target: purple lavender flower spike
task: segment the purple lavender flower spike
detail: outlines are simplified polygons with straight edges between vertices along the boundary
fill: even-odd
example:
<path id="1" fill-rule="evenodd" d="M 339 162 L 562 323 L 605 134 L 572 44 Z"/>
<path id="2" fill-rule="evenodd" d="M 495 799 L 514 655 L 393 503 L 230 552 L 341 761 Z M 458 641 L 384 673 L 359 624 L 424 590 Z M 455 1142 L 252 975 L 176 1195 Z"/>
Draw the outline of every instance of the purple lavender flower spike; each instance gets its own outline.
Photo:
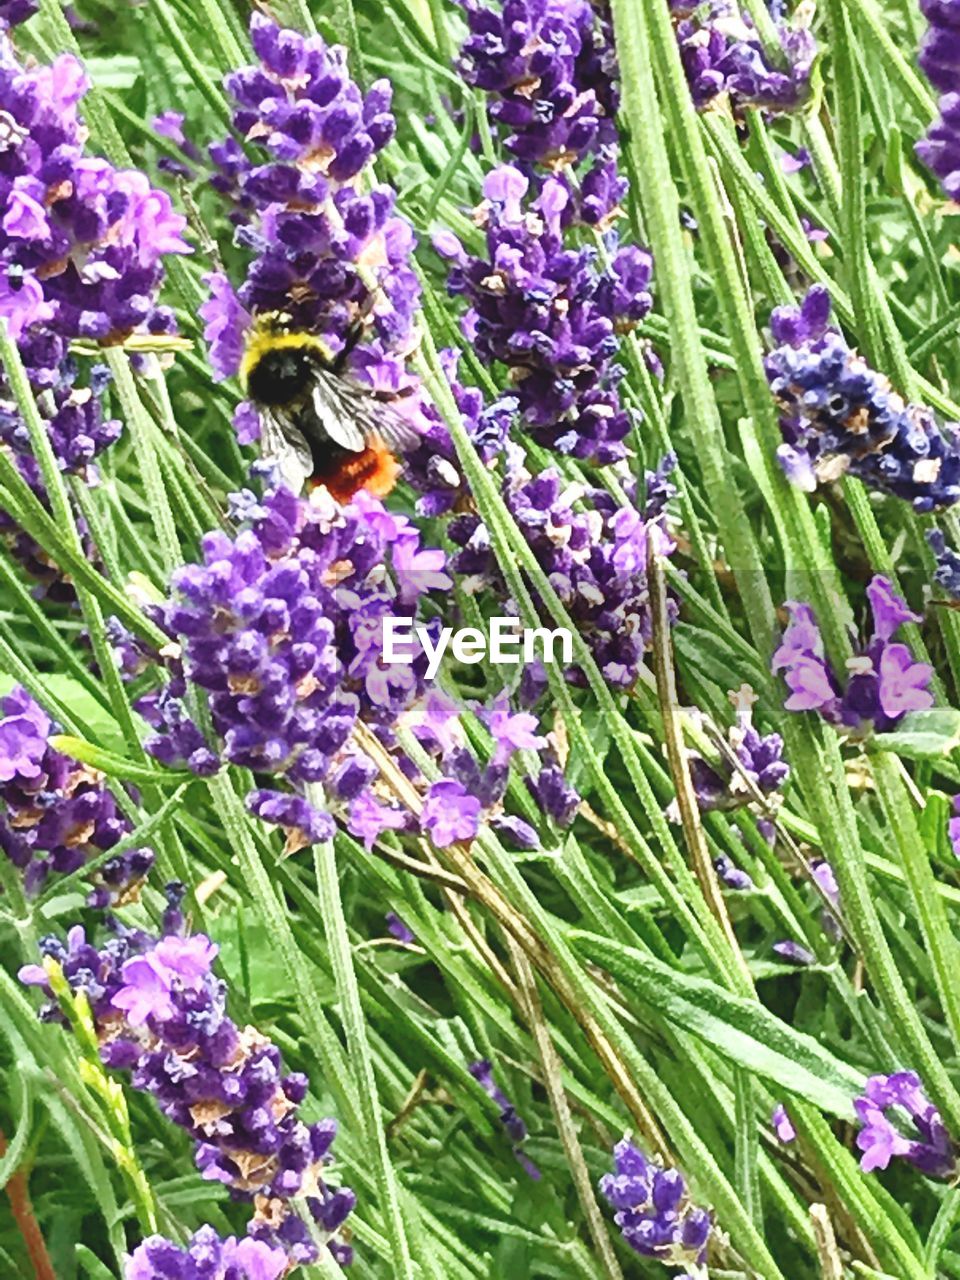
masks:
<path id="1" fill-rule="evenodd" d="M 715 869 L 725 885 L 729 888 L 738 891 L 752 891 L 755 887 L 752 878 L 747 872 L 736 866 L 728 856 L 722 855 L 715 861 Z"/>
<path id="2" fill-rule="evenodd" d="M 930 25 L 920 48 L 919 63 L 929 81 L 942 93 L 938 103 L 939 117 L 915 148 L 918 157 L 940 181 L 942 189 L 949 200 L 954 201 L 960 196 L 960 44 L 957 39 L 958 12 L 955 0 L 921 0 L 920 8 Z"/>
<path id="3" fill-rule="evenodd" d="M 701 1267 L 705 1262 L 712 1225 L 710 1214 L 692 1203 L 683 1176 L 675 1169 L 665 1169 L 650 1160 L 625 1136 L 614 1148 L 614 1172 L 606 1174 L 600 1179 L 599 1190 L 614 1210 L 614 1219 L 628 1245 L 639 1254 L 675 1266 Z"/>
<path id="4" fill-rule="evenodd" d="M 316 1261 L 318 1250 L 290 1201 L 300 1199 L 329 1238 L 328 1247 L 342 1266 L 350 1260 L 350 1247 L 337 1235 L 355 1202 L 351 1191 L 329 1187 L 321 1174 L 328 1163 L 337 1125 L 329 1118 L 308 1125 L 298 1114 L 310 1083 L 302 1074 L 284 1074 L 279 1049 L 252 1026 L 238 1027 L 226 1012 L 226 986 L 211 970 L 218 948 L 204 935 L 167 934 L 157 937 L 119 926 L 117 934 L 98 950 L 79 927 L 71 930 L 65 944 L 55 937 L 41 941 L 42 953 L 59 964 L 70 988 L 87 995 L 103 1060 L 110 1068 L 129 1072 L 133 1088 L 151 1094 L 165 1116 L 186 1131 L 195 1144 L 195 1161 L 203 1177 L 227 1185 L 235 1197 L 253 1202 L 255 1211 L 245 1240 L 220 1240 L 211 1228 L 203 1228 L 184 1251 L 158 1239 L 147 1241 L 134 1256 L 140 1269 L 132 1275 L 193 1278 L 201 1273 L 191 1268 L 199 1258 L 222 1267 L 223 1280 L 279 1275 L 292 1265 Z M 33 965 L 21 970 L 21 981 L 50 991 L 45 970 Z M 59 1016 L 54 1004 L 44 1014 Z"/>
<path id="5" fill-rule="evenodd" d="M 606 678 L 617 686 L 630 687 L 653 635 L 647 581 L 647 548 L 652 543 L 658 555 L 669 556 L 675 550 L 660 492 L 665 479 L 647 475 L 655 499 L 649 504 L 629 479 L 625 489 L 635 505 L 618 508 L 605 492 L 565 483 L 558 470 L 549 467 L 533 477 L 513 449 L 507 451 L 504 499 L 537 558 L 566 607 Z M 450 537 L 461 549 L 452 562 L 455 571 L 466 577 L 471 590 L 480 590 L 486 582 L 502 594 L 503 586 L 485 527 L 474 514 L 457 516 L 449 526 Z M 570 671 L 567 678 L 580 681 L 584 677 Z M 575 510 L 578 501 L 589 509 Z"/>
<path id="6" fill-rule="evenodd" d="M 779 307 L 771 315 L 771 331 L 777 346 L 767 356 L 764 367 L 780 412 L 784 444 L 779 456 L 789 477 L 806 489 L 847 475 L 855 476 L 871 488 L 909 501 L 921 514 L 953 505 L 960 499 L 960 424 L 939 424 L 928 407 L 905 403 L 883 375 L 873 370 L 830 323 L 830 299 L 826 288 L 814 285 L 799 307 Z"/>
<path id="7" fill-rule="evenodd" d="M 854 1100 L 854 1106 L 861 1125 L 856 1144 L 863 1154 L 860 1163 L 864 1172 L 886 1169 L 894 1156 L 904 1158 L 930 1177 L 947 1178 L 954 1175 L 957 1167 L 956 1151 L 938 1110 L 925 1096 L 919 1076 L 910 1070 L 892 1074 L 872 1076 L 867 1081 L 864 1094 Z M 889 1113 L 896 1108 L 910 1117 L 920 1138 L 908 1138 L 890 1122 Z"/>
<path id="8" fill-rule="evenodd" d="M 933 577 L 934 582 L 938 585 L 953 599 L 960 599 L 960 555 L 954 550 L 946 545 L 946 538 L 940 529 L 930 529 L 925 536 L 936 559 L 936 567 Z"/>
<path id="9" fill-rule="evenodd" d="M 811 71 L 817 52 L 816 40 L 801 20 L 790 23 L 777 19 L 775 24 L 785 63 L 783 70 L 771 63 L 749 15 L 730 0 L 710 0 L 704 5 L 685 0 L 672 0 L 671 8 L 676 16 L 676 33 L 682 59 L 694 104 L 700 109 L 708 108 L 722 95 L 727 95 L 733 112 L 741 115 L 745 107 L 759 107 L 772 115 L 787 113 L 800 107 L 808 97 Z"/>
<path id="10" fill-rule="evenodd" d="M 0 703 L 0 851 L 20 871 L 28 895 L 37 892 L 51 874 L 66 874 L 79 870 L 86 862 L 111 850 L 131 829 L 132 824 L 118 809 L 114 795 L 106 786 L 103 775 L 54 749 L 48 740 L 57 730 L 45 712 L 23 688 L 15 687 Z M 88 904 L 98 908 L 137 900 L 141 886 L 155 860 L 150 849 L 127 849 L 104 861 L 95 874 Z"/>
<path id="11" fill-rule="evenodd" d="M 522 163 L 556 170 L 608 152 L 616 143 L 615 117 L 618 105 L 617 70 L 609 17 L 585 0 L 503 0 L 491 6 L 472 0 L 462 0 L 470 33 L 460 52 L 459 68 L 467 83 L 488 92 L 494 99 L 487 110 L 494 130 L 504 136 L 504 146 Z"/>
<path id="12" fill-rule="evenodd" d="M 616 391 L 621 372 L 614 362 L 619 345 L 618 333 L 637 324 L 653 305 L 648 289 L 653 264 L 649 254 L 633 246 L 615 253 L 610 268 L 600 269 L 591 250 L 567 248 L 562 224 L 570 193 L 558 179 L 547 179 L 524 208 L 529 179 L 514 167 L 504 165 L 487 176 L 484 191 L 486 200 L 477 213 L 486 234 L 486 254 L 471 258 L 451 235 L 434 242 L 451 263 L 447 289 L 470 303 L 461 326 L 482 361 L 489 366 L 500 363 L 509 370 L 519 414 L 540 444 L 604 465 L 622 458 L 632 422 Z"/>
<path id="13" fill-rule="evenodd" d="M 185 1247 L 157 1235 L 149 1238 L 136 1249 L 126 1264 L 124 1280 L 191 1280 L 202 1275 L 205 1280 L 279 1280 L 288 1270 L 289 1258 L 284 1250 L 253 1239 L 221 1238 L 212 1227 L 204 1226 L 197 1231 Z"/>
<path id="14" fill-rule="evenodd" d="M 269 491 L 262 499 L 240 498 L 233 506 L 248 519 L 234 539 L 219 531 L 203 538 L 203 564 L 183 566 L 174 576 L 172 594 L 163 611 L 162 624 L 176 642 L 168 650 L 172 680 L 161 692 L 145 696 L 137 705 L 156 731 L 146 748 L 165 763 L 184 762 L 199 772 L 222 758 L 273 779 L 279 785 L 259 787 L 247 800 L 255 813 L 287 831 L 289 852 L 333 834 L 332 819 L 309 804 L 304 790 L 310 783 L 329 782 L 336 798 L 350 805 L 350 829 L 370 844 L 384 828 L 406 825 L 406 819 L 364 792 L 370 776 L 349 778 L 346 769 L 358 765 L 350 737 L 359 719 L 377 727 L 389 726 L 423 694 L 426 659 L 421 653 L 410 666 L 384 662 L 384 617 L 415 617 L 428 593 L 449 586 L 441 552 L 424 549 L 412 523 L 363 492 L 348 506 L 338 506 L 322 488 L 307 501 L 282 488 Z M 207 691 L 216 743 L 207 744 L 185 712 L 182 701 L 190 683 Z"/>
<path id="15" fill-rule="evenodd" d="M 470 793 L 461 782 L 450 779 L 443 779 L 432 784 L 425 799 L 421 821 L 423 827 L 437 848 L 444 848 L 458 842 L 469 842 L 476 836 L 483 806 L 480 799 Z"/>
<path id="16" fill-rule="evenodd" d="M 1 0 L 0 5 L 0 25 L 11 28 L 28 20 L 39 9 L 39 0 Z"/>
<path id="17" fill-rule="evenodd" d="M 513 1146 L 513 1154 L 531 1179 L 539 1180 L 541 1176 L 540 1170 L 526 1155 L 522 1146 L 528 1135 L 527 1126 L 513 1104 L 506 1096 L 496 1083 L 493 1072 L 493 1066 L 490 1060 L 484 1059 L 469 1064 L 468 1069 L 470 1073 L 481 1085 L 487 1094 L 500 1107 L 500 1119 Z"/>
<path id="18" fill-rule="evenodd" d="M 907 646 L 890 641 L 902 623 L 918 620 L 883 577 L 873 578 L 867 592 L 873 615 L 873 632 L 848 663 L 844 681 L 828 665 L 819 626 L 808 605 L 787 601 L 791 619 L 770 667 L 774 673 L 783 671 L 790 694 L 784 705 L 788 710 L 803 711 L 816 710 L 824 719 L 856 737 L 863 737 L 872 731 L 885 732 L 895 727 L 907 713 L 930 708 L 934 699 L 928 688 L 933 674 L 928 664 L 914 662 Z"/>
<path id="19" fill-rule="evenodd" d="M 753 707 L 757 697 L 748 685 L 728 694 L 736 713 L 735 723 L 727 730 L 728 746 L 740 764 L 742 774 L 724 757 L 711 764 L 695 753 L 690 754 L 691 775 L 700 810 L 705 812 L 717 809 L 729 810 L 757 804 L 755 792 L 747 785 L 747 778 L 764 797 L 767 812 L 776 807 L 782 799 L 781 793 L 790 773 L 789 765 L 782 760 L 783 740 L 780 734 L 761 735 L 753 724 Z"/>

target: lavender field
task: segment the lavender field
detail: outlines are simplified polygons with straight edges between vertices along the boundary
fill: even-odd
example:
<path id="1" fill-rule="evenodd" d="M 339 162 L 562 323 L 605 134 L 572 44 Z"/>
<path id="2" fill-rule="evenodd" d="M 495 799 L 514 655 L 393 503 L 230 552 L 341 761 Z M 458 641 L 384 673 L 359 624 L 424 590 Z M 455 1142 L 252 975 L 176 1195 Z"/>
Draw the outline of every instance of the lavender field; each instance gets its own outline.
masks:
<path id="1" fill-rule="evenodd" d="M 960 0 L 405 0 L 0 0 L 0 1280 L 658 1280 L 928 1280 L 960 1273 Z"/>

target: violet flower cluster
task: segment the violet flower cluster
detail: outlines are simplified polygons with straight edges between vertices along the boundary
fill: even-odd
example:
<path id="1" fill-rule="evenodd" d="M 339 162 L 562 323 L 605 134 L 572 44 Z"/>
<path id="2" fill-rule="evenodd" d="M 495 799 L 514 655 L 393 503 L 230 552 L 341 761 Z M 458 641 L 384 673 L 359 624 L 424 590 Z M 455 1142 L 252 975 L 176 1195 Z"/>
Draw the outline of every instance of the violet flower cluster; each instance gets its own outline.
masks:
<path id="1" fill-rule="evenodd" d="M 212 181 L 237 204 L 237 243 L 251 255 L 244 280 L 236 291 L 227 276 L 219 272 L 206 277 L 212 296 L 201 309 L 215 377 L 226 378 L 238 372 L 247 330 L 256 315 L 276 311 L 288 317 L 290 326 L 320 336 L 334 355 L 350 344 L 345 368 L 353 379 L 385 398 L 418 430 L 429 426 L 419 381 L 405 366 L 418 341 L 414 323 L 420 291 L 410 262 L 415 239 L 408 221 L 396 214 L 394 188 L 370 181 L 369 164 L 394 135 L 395 123 L 390 108 L 392 90 L 388 80 L 376 81 L 364 95 L 348 75 L 346 50 L 280 27 L 257 11 L 250 22 L 251 41 L 259 62 L 227 75 L 224 84 L 234 103 L 233 126 L 258 155 L 251 161 L 232 138 L 210 148 L 220 172 Z M 252 443 L 259 436 L 259 417 L 252 405 L 243 403 L 234 419 L 241 443 Z"/>
<path id="2" fill-rule="evenodd" d="M 768 813 L 781 802 L 781 793 L 790 773 L 789 765 L 782 759 L 783 739 L 777 732 L 762 736 L 753 724 L 753 706 L 757 699 L 752 689 L 746 684 L 728 695 L 735 709 L 735 721 L 727 730 L 727 746 L 739 765 L 739 770 L 724 756 L 709 762 L 693 751 L 690 756 L 690 772 L 699 807 L 702 812 L 717 810 L 731 810 L 756 804 L 760 792 L 764 801 L 763 812 Z"/>
<path id="3" fill-rule="evenodd" d="M 928 407 L 905 403 L 883 374 L 873 370 L 830 323 L 830 297 L 824 286 L 813 286 L 799 307 L 778 307 L 771 316 L 771 333 L 779 345 L 766 356 L 766 372 L 780 411 L 784 442 L 777 455 L 790 480 L 807 490 L 850 473 L 869 487 L 910 502 L 919 513 L 954 505 L 960 498 L 960 424 L 940 425 Z"/>
<path id="4" fill-rule="evenodd" d="M 539 847 L 540 839 L 535 827 L 519 816 L 505 812 L 504 803 L 512 761 L 518 752 L 541 753 L 537 777 L 526 776 L 527 787 L 542 812 L 559 826 L 568 826 L 580 804 L 580 797 L 567 783 L 545 738 L 537 733 L 538 717 L 515 705 L 507 692 L 501 692 L 488 705 L 470 704 L 491 735 L 492 750 L 485 764 L 466 745 L 457 704 L 440 693 L 431 692 L 404 717 L 417 739 L 439 762 L 443 776 L 427 788 L 420 822 L 421 830 L 439 850 L 457 842 L 472 842 L 484 823 L 519 848 L 530 850 Z"/>
<path id="5" fill-rule="evenodd" d="M 776 19 L 775 25 L 784 66 L 778 66 L 765 49 L 749 14 L 730 0 L 708 0 L 703 4 L 692 0 L 671 0 L 681 56 L 694 103 L 699 110 L 711 106 L 722 95 L 727 95 L 732 110 L 739 115 L 746 107 L 760 108 L 772 115 L 787 113 L 803 105 L 809 93 L 811 72 L 817 53 L 816 41 L 807 25 L 805 15 L 795 14 L 793 20 Z"/>
<path id="6" fill-rule="evenodd" d="M 56 961 L 73 992 L 86 994 L 105 1065 L 129 1073 L 133 1087 L 151 1095 L 164 1115 L 187 1132 L 195 1144 L 195 1162 L 204 1179 L 224 1183 L 237 1197 L 252 1201 L 255 1210 L 247 1235 L 267 1249 L 216 1241 L 215 1249 L 262 1259 L 282 1250 L 291 1265 L 316 1261 L 318 1249 L 292 1202 L 301 1200 L 325 1236 L 333 1257 L 343 1266 L 350 1262 L 353 1250 L 339 1235 L 356 1201 L 352 1191 L 328 1185 L 321 1174 L 329 1162 L 337 1124 L 328 1118 L 309 1125 L 298 1114 L 310 1083 L 302 1073 L 284 1074 L 278 1048 L 252 1026 L 238 1027 L 226 1012 L 226 986 L 211 971 L 218 949 L 206 936 L 167 932 L 158 938 L 116 924 L 117 934 L 99 949 L 91 943 L 80 926 L 71 929 L 65 943 L 50 937 L 40 943 L 48 964 Z M 144 1244 L 140 1264 L 146 1274 L 165 1275 L 161 1263 L 177 1261 L 171 1244 L 154 1240 Z M 49 976 L 44 966 L 30 965 L 20 971 L 21 981 L 50 993 Z M 45 1012 L 56 1017 L 55 1004 Z"/>
<path id="7" fill-rule="evenodd" d="M 0 700 L 0 854 L 6 857 L 20 871 L 27 894 L 35 894 L 51 874 L 69 874 L 108 852 L 130 832 L 132 824 L 119 809 L 100 772 L 61 753 L 49 743 L 57 729 L 38 703 L 20 686 Z M 136 900 L 141 884 L 155 861 L 151 849 L 133 847 L 104 860 L 96 870 L 88 904 L 100 908 Z"/>
<path id="8" fill-rule="evenodd" d="M 903 623 L 921 621 L 896 593 L 888 580 L 878 575 L 868 584 L 867 593 L 873 620 L 873 631 L 848 662 L 842 676 L 830 667 L 817 621 L 809 605 L 791 601 L 785 604 L 791 619 L 772 661 L 772 672 L 783 672 L 790 694 L 784 705 L 790 711 L 816 711 L 828 722 L 859 738 L 873 731 L 886 732 L 896 727 L 907 713 L 928 709 L 934 701 L 929 688 L 933 673 L 930 665 L 914 661 L 908 646 L 892 639 Z"/>
<path id="9" fill-rule="evenodd" d="M 938 1110 L 925 1096 L 919 1076 L 911 1071 L 902 1071 L 889 1075 L 875 1075 L 867 1080 L 864 1094 L 855 1099 L 854 1105 L 861 1127 L 856 1143 L 862 1154 L 860 1164 L 865 1172 L 886 1169 L 893 1157 L 901 1157 L 931 1177 L 946 1178 L 953 1176 L 957 1168 L 956 1151 Z M 891 1122 L 890 1113 L 911 1119 L 918 1137 L 909 1138 Z"/>
<path id="10" fill-rule="evenodd" d="M 350 505 L 341 507 L 321 488 L 307 501 L 280 487 L 259 500 L 247 492 L 234 500 L 235 514 L 245 517 L 245 526 L 234 538 L 217 531 L 203 538 L 203 564 L 186 566 L 173 575 L 173 593 L 163 613 L 163 623 L 181 652 L 171 657 L 172 682 L 137 705 L 156 730 L 146 749 L 167 764 L 184 762 L 201 774 L 216 768 L 220 757 L 292 789 L 256 789 L 247 799 L 253 813 L 286 829 L 290 851 L 333 834 L 332 818 L 309 804 L 304 793 L 308 785 L 328 782 L 336 798 L 363 803 L 375 768 L 344 750 L 359 718 L 385 734 L 422 690 L 426 657 L 421 651 L 410 664 L 385 662 L 383 624 L 387 617 L 417 617 L 430 592 L 450 587 L 443 551 L 422 548 L 418 532 L 405 517 L 388 512 L 378 500 L 361 491 Z M 184 710 L 183 699 L 192 684 L 207 692 L 217 749 L 209 746 Z"/>
<path id="11" fill-rule="evenodd" d="M 530 181 L 519 169 L 506 164 L 490 172 L 484 184 L 485 201 L 477 215 L 486 238 L 486 252 L 472 257 L 449 231 L 435 234 L 434 246 L 452 264 L 448 280 L 449 293 L 466 298 L 469 306 L 461 322 L 465 337 L 486 367 L 505 369 L 521 420 L 537 441 L 560 452 L 603 465 L 622 459 L 633 420 L 620 401 L 617 385 L 623 373 L 615 361 L 619 348 L 618 335 L 641 321 L 653 305 L 649 290 L 652 268 L 650 253 L 633 245 L 613 249 L 609 266 L 599 265 L 594 249 L 568 246 L 564 233 L 564 216 L 572 196 L 565 182 L 549 177 L 529 201 Z"/>
<path id="12" fill-rule="evenodd" d="M 172 312 L 157 303 L 165 255 L 191 252 L 182 235 L 186 220 L 174 211 L 168 195 L 153 188 L 143 173 L 119 169 L 85 151 L 86 132 L 78 107 L 90 84 L 79 61 L 65 53 L 48 66 L 21 62 L 6 32 L 0 29 L 0 114 L 4 120 L 0 189 L 0 314 L 18 347 L 59 467 L 95 483 L 94 459 L 120 435 L 121 423 L 103 418 L 101 396 L 108 377 L 102 365 L 81 373 L 68 348 L 72 338 L 116 344 L 137 329 L 162 334 L 175 327 Z M 0 444 L 11 448 L 23 476 L 42 500 L 46 495 L 26 429 L 5 377 L 0 373 Z M 29 573 L 58 594 L 73 596 L 39 548 L 5 512 L 0 512 L 0 532 Z"/>
<path id="13" fill-rule="evenodd" d="M 474 0 L 462 0 L 469 33 L 459 53 L 458 69 L 467 83 L 491 95 L 488 114 L 494 134 L 521 164 L 556 170 L 610 155 L 617 143 L 615 116 L 620 101 L 611 21 L 604 6 L 580 0 L 501 0 L 491 6 Z"/>
<path id="14" fill-rule="evenodd" d="M 492 1063 L 485 1059 L 471 1063 L 468 1068 L 469 1072 L 481 1085 L 487 1094 L 500 1107 L 500 1120 L 511 1142 L 514 1156 L 531 1179 L 539 1180 L 541 1176 L 540 1170 L 529 1158 L 523 1149 L 523 1145 L 528 1135 L 527 1126 L 514 1105 L 497 1085 L 494 1077 Z"/>
<path id="15" fill-rule="evenodd" d="M 24 22 L 37 12 L 39 5 L 39 0 L 0 0 L 0 25 L 10 28 Z"/>
<path id="16" fill-rule="evenodd" d="M 939 116 L 924 138 L 916 144 L 916 154 L 938 179 L 946 196 L 954 201 L 960 198 L 960 7 L 955 0 L 920 0 L 920 8 L 930 25 L 920 49 L 919 64 L 929 80 L 941 94 L 938 104 Z"/>
<path id="17" fill-rule="evenodd" d="M 182 1246 L 159 1235 L 148 1238 L 134 1251 L 125 1268 L 124 1280 L 211 1280 L 280 1280 L 289 1270 L 289 1258 L 284 1250 L 251 1238 L 219 1237 L 213 1227 L 205 1226 L 196 1231 L 186 1246 Z"/>
<path id="18" fill-rule="evenodd" d="M 635 484 L 626 478 L 623 486 L 636 505 L 618 506 L 606 491 L 566 483 L 552 466 L 531 477 L 515 448 L 506 451 L 504 496 L 510 511 L 608 681 L 627 688 L 635 679 L 653 635 L 647 578 L 648 551 L 668 557 L 676 547 L 667 527 L 666 504 L 674 491 L 667 478 L 675 462 L 668 455 L 657 472 L 646 474 L 645 493 L 638 498 Z M 452 569 L 461 576 L 464 589 L 474 592 L 492 584 L 502 597 L 503 586 L 485 525 L 473 514 L 463 514 L 450 522 L 449 535 L 460 549 L 452 561 Z M 571 670 L 570 679 L 582 682 L 583 675 Z"/>
<path id="19" fill-rule="evenodd" d="M 710 1213 L 692 1203 L 684 1178 L 678 1170 L 661 1167 L 650 1160 L 626 1136 L 613 1148 L 615 1171 L 604 1175 L 598 1184 L 601 1193 L 615 1211 L 614 1219 L 628 1245 L 639 1254 L 674 1266 L 700 1267 L 704 1264 L 712 1225 Z"/>

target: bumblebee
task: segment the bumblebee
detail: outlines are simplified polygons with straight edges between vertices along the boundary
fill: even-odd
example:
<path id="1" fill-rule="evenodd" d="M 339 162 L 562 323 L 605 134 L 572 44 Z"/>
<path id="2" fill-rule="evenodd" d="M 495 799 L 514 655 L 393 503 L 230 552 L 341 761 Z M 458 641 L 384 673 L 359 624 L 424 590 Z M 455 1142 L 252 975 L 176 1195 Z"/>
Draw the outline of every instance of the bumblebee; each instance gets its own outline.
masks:
<path id="1" fill-rule="evenodd" d="M 377 496 L 385 496 L 393 487 L 400 471 L 396 455 L 414 448 L 420 437 L 401 417 L 391 403 L 351 377 L 346 370 L 347 359 L 362 334 L 362 323 L 352 329 L 341 351 L 334 356 L 320 336 L 291 327 L 288 315 L 275 312 L 257 316 L 248 334 L 240 371 L 242 387 L 261 415 L 261 456 L 276 462 L 287 483 L 298 493 L 305 484 L 324 484 L 337 501 L 346 503 L 362 487 Z"/>

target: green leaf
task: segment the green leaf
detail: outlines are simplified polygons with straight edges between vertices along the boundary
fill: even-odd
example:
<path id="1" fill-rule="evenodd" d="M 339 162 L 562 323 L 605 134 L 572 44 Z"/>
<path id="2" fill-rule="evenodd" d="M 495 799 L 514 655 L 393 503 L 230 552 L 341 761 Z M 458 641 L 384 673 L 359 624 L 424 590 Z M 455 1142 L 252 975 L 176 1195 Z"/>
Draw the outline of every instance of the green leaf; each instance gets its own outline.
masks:
<path id="1" fill-rule="evenodd" d="M 952 707 L 936 707 L 928 710 L 910 713 L 905 717 L 896 731 L 875 735 L 870 744 L 873 750 L 886 751 L 904 758 L 917 760 L 934 759 L 949 756 L 960 744 L 960 710 Z"/>
<path id="2" fill-rule="evenodd" d="M 109 776 L 143 784 L 166 786 L 177 785 L 194 780 L 195 775 L 185 770 L 165 770 L 150 768 L 109 751 L 104 750 L 85 740 L 71 735 L 58 734 L 50 737 L 49 742 L 53 748 L 72 758 L 99 770 Z"/>
<path id="3" fill-rule="evenodd" d="M 708 980 L 683 975 L 643 952 L 592 934 L 577 932 L 572 935 L 576 946 L 606 969 L 646 1005 L 664 1017 L 668 1022 L 697 1036 L 736 1066 L 746 1067 L 785 1090 L 809 1100 L 823 1110 L 846 1119 L 853 1119 L 852 1099 L 862 1088 L 865 1078 L 851 1066 L 842 1062 L 807 1034 L 793 1030 L 756 1001 L 733 995 Z"/>

